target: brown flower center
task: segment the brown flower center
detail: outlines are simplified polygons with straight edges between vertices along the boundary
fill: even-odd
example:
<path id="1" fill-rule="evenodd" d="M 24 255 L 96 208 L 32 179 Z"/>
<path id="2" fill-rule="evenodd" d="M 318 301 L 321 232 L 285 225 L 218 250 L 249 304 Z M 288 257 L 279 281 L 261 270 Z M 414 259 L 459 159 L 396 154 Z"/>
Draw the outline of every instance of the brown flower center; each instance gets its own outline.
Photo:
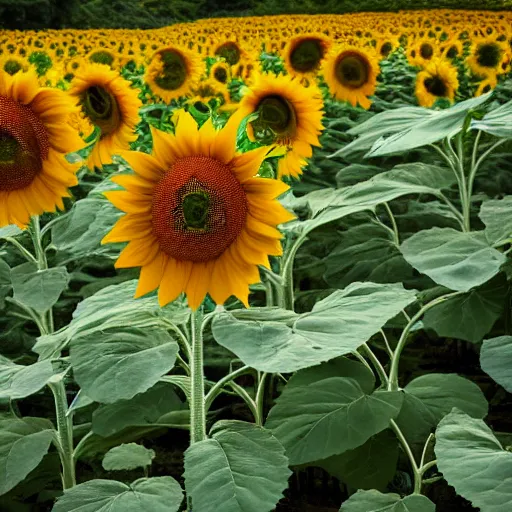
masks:
<path id="1" fill-rule="evenodd" d="M 338 80 L 344 86 L 352 89 L 356 89 L 367 83 L 370 73 L 370 64 L 364 56 L 353 52 L 341 54 L 338 58 L 335 67 L 335 73 Z"/>
<path id="2" fill-rule="evenodd" d="M 319 66 L 321 61 L 324 56 L 325 50 L 320 39 L 314 38 L 301 40 L 293 47 L 290 53 L 290 62 L 293 69 L 298 72 L 305 73 L 316 70 Z"/>
<path id="3" fill-rule="evenodd" d="M 236 43 L 232 42 L 228 42 L 223 44 L 215 51 L 215 55 L 225 59 L 228 64 L 232 66 L 239 62 L 241 57 L 241 53 L 240 49 Z"/>
<path id="4" fill-rule="evenodd" d="M 293 137 L 295 135 L 297 123 L 297 118 L 295 110 L 293 106 L 288 100 L 281 96 L 275 95 L 271 95 L 262 99 L 257 106 L 256 111 L 259 117 L 251 123 L 255 138 L 260 142 L 264 144 L 269 144 L 284 139 Z"/>
<path id="5" fill-rule="evenodd" d="M 427 91 L 431 94 L 438 97 L 446 97 L 448 94 L 448 88 L 446 84 L 441 77 L 437 76 L 433 76 L 425 79 L 424 81 L 424 85 Z"/>
<path id="6" fill-rule="evenodd" d="M 34 179 L 42 169 L 43 161 L 48 157 L 49 145 L 48 135 L 45 127 L 37 115 L 27 106 L 19 103 L 10 97 L 0 96 L 0 191 L 11 191 L 24 188 L 31 184 Z"/>
<path id="7" fill-rule="evenodd" d="M 155 79 L 155 83 L 162 89 L 171 91 L 179 89 L 186 81 L 188 74 L 187 63 L 186 65 L 185 57 L 179 52 L 175 50 L 162 50 L 158 55 L 162 62 L 162 70 Z"/>
<path id="8" fill-rule="evenodd" d="M 80 103 L 84 113 L 92 123 L 100 128 L 102 137 L 114 132 L 118 128 L 121 123 L 121 116 L 118 104 L 114 96 L 104 88 L 100 86 L 91 86 L 82 93 Z"/>
<path id="9" fill-rule="evenodd" d="M 420 48 L 420 54 L 422 58 L 426 60 L 430 60 L 433 56 L 434 52 L 433 46 L 429 43 L 423 43 Z"/>
<path id="10" fill-rule="evenodd" d="M 153 230 L 163 251 L 174 259 L 198 262 L 207 262 L 220 256 L 235 240 L 245 225 L 248 208 L 245 192 L 228 165 L 208 156 L 189 156 L 177 160 L 154 189 L 152 210 Z"/>

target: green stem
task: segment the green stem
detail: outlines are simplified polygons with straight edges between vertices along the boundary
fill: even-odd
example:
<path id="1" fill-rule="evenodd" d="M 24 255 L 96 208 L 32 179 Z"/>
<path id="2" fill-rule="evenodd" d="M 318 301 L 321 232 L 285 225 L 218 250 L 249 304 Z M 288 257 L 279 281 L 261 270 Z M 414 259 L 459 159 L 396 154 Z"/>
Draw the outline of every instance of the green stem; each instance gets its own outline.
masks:
<path id="1" fill-rule="evenodd" d="M 400 245 L 399 233 L 397 224 L 393 213 L 387 202 L 383 202 L 385 203 L 382 203 L 384 207 L 385 208 L 389 218 L 392 225 L 394 242 L 397 247 Z"/>
<path id="2" fill-rule="evenodd" d="M 250 372 L 253 370 L 248 366 L 245 366 L 233 371 L 224 377 L 215 384 L 209 391 L 206 396 L 205 401 L 205 410 L 207 413 L 215 399 L 220 393 L 223 387 L 230 382 L 239 376 Z"/>
<path id="3" fill-rule="evenodd" d="M 258 383 L 255 402 L 256 402 L 256 407 L 257 413 L 256 424 L 262 427 L 264 420 L 264 408 L 265 386 L 265 382 L 268 374 L 264 372 L 262 374 L 258 373 Z"/>
<path id="4" fill-rule="evenodd" d="M 255 401 L 251 397 L 243 387 L 232 381 L 227 384 L 244 400 L 244 401 L 251 411 L 256 423 L 258 420 L 258 414 L 257 405 Z"/>
<path id="5" fill-rule="evenodd" d="M 19 242 L 14 238 L 12 237 L 5 237 L 4 240 L 8 242 L 9 242 L 16 247 L 25 258 L 28 261 L 32 263 L 37 264 L 37 259 Z"/>
<path id="6" fill-rule="evenodd" d="M 377 372 L 383 386 L 387 386 L 389 383 L 389 379 L 387 374 L 385 370 L 380 362 L 369 346 L 365 342 L 360 348 L 366 355 L 369 358 Z"/>
<path id="7" fill-rule="evenodd" d="M 419 470 L 422 476 L 426 471 L 437 465 L 437 460 L 433 460 L 423 465 Z"/>
<path id="8" fill-rule="evenodd" d="M 76 485 L 75 470 L 75 463 L 73 455 L 73 417 L 72 413 L 68 414 L 68 406 L 63 374 L 52 376 L 48 384 L 54 396 L 57 424 L 58 441 L 57 446 L 61 462 L 62 470 L 62 481 L 64 490 L 69 489 Z"/>
<path id="9" fill-rule="evenodd" d="M 412 328 L 423 315 L 432 308 L 453 297 L 460 295 L 465 292 L 454 292 L 442 296 L 435 299 L 425 305 L 412 317 L 404 329 L 399 340 L 395 350 L 390 369 L 388 389 L 390 391 L 394 391 L 399 389 L 398 382 L 398 370 L 400 357 Z"/>
<path id="10" fill-rule="evenodd" d="M 406 439 L 401 430 L 397 424 L 394 420 L 390 420 L 390 424 L 392 429 L 400 442 L 409 460 L 413 470 L 414 482 L 414 490 L 413 494 L 421 494 L 422 476 L 418 467 L 411 449 Z"/>
<path id="11" fill-rule="evenodd" d="M 282 279 L 281 293 L 278 293 L 279 306 L 284 309 L 294 311 L 294 293 L 293 270 L 295 256 L 298 250 L 307 237 L 300 236 L 293 243 L 290 249 L 283 259 L 283 262 L 280 275 Z"/>
<path id="12" fill-rule="evenodd" d="M 458 169 L 461 183 L 460 186 L 460 192 L 463 214 L 463 224 L 465 232 L 469 232 L 471 228 L 470 227 L 471 199 L 468 195 L 468 187 L 467 185 L 464 167 L 464 145 L 462 132 L 456 138 L 457 157 Z"/>
<path id="13" fill-rule="evenodd" d="M 203 359 L 202 317 L 202 310 L 201 307 L 191 312 L 191 333 L 192 357 L 190 366 L 191 374 L 191 392 L 190 413 L 191 422 L 190 435 L 190 444 L 202 441 L 206 439 L 206 421 L 205 398 Z"/>
<path id="14" fill-rule="evenodd" d="M 434 434 L 432 433 L 431 432 L 425 443 L 423 448 L 420 463 L 420 467 L 423 467 L 426 455 L 427 450 L 430 443 L 434 438 Z"/>

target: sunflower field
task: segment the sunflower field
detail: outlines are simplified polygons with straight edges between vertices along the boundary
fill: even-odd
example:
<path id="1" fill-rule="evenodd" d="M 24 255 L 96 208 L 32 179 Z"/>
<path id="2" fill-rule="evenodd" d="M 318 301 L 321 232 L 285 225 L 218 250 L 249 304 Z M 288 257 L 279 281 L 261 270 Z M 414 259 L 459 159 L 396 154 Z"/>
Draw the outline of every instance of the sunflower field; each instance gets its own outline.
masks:
<path id="1" fill-rule="evenodd" d="M 443 9 L 335 14 L 289 14 L 202 19 L 147 29 L 0 29 L 0 512 L 459 512 L 511 512 L 512 503 L 512 11 L 487 11 Z M 154 2 L 147 2 L 147 13 L 160 12 Z M 174 6 L 183 18 L 193 11 Z M 5 13 L 28 6 L 9 4 Z"/>

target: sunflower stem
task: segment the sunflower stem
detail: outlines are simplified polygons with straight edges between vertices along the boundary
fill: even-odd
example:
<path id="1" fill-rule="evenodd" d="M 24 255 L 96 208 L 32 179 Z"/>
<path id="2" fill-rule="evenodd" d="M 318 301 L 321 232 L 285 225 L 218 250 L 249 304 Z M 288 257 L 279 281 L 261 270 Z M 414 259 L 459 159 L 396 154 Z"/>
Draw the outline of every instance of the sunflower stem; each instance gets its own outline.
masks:
<path id="1" fill-rule="evenodd" d="M 68 414 L 68 405 L 66 391 L 64 383 L 64 376 L 61 374 L 52 376 L 48 384 L 54 396 L 57 424 L 57 438 L 55 442 L 60 457 L 62 469 L 62 482 L 64 491 L 76 485 L 75 468 L 75 463 L 73 455 L 73 423 L 72 414 Z"/>
<path id="2" fill-rule="evenodd" d="M 202 306 L 197 309 L 191 312 L 191 334 L 192 356 L 190 368 L 191 372 L 191 392 L 190 415 L 191 420 L 190 433 L 190 445 L 206 439 L 206 418 L 205 397 L 203 355 L 202 318 L 203 317 Z"/>

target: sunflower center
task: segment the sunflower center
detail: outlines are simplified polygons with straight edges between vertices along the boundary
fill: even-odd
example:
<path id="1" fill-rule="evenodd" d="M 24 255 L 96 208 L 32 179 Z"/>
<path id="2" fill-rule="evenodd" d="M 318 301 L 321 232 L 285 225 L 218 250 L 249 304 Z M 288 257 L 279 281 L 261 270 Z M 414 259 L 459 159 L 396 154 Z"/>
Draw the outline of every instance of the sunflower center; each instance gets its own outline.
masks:
<path id="1" fill-rule="evenodd" d="M 101 129 L 101 136 L 105 136 L 115 131 L 119 124 L 120 115 L 118 105 L 116 100 L 112 94 L 102 87 L 98 86 L 92 86 L 85 90 L 82 96 L 81 104 L 83 111 L 90 121 Z"/>
<path id="2" fill-rule="evenodd" d="M 179 52 L 167 50 L 168 51 L 161 51 L 159 55 L 162 62 L 162 70 L 155 79 L 155 83 L 161 88 L 165 90 L 175 90 L 180 88 L 185 83 L 187 76 L 187 66 L 183 57 Z"/>
<path id="3" fill-rule="evenodd" d="M 324 50 L 320 40 L 318 39 L 307 39 L 299 42 L 292 50 L 290 54 L 290 61 L 292 68 L 296 71 L 303 73 L 313 71 L 317 69 L 324 55 Z"/>
<path id="4" fill-rule="evenodd" d="M 476 61 L 480 66 L 485 67 L 493 68 L 497 67 L 501 59 L 501 50 L 499 46 L 492 43 L 480 45 L 477 50 Z"/>
<path id="5" fill-rule="evenodd" d="M 431 94 L 435 96 L 442 97 L 446 97 L 448 93 L 448 89 L 444 81 L 438 76 L 434 76 L 428 78 L 424 80 L 424 85 L 427 91 Z"/>
<path id="6" fill-rule="evenodd" d="M 214 78 L 219 82 L 224 84 L 226 83 L 228 78 L 227 71 L 225 68 L 221 67 L 217 67 L 214 72 Z"/>
<path id="7" fill-rule="evenodd" d="M 12 191 L 27 187 L 41 171 L 43 160 L 47 158 L 50 146 L 46 129 L 37 115 L 28 107 L 8 97 L 0 96 L 0 191 Z"/>
<path id="8" fill-rule="evenodd" d="M 420 48 L 420 54 L 422 58 L 427 60 L 431 59 L 434 53 L 434 51 L 433 46 L 429 43 L 423 43 Z"/>
<path id="9" fill-rule="evenodd" d="M 8 59 L 4 64 L 3 68 L 5 72 L 12 76 L 21 70 L 22 70 L 22 66 L 21 63 L 13 59 Z"/>
<path id="10" fill-rule="evenodd" d="M 452 45 L 448 50 L 446 54 L 448 58 L 453 59 L 458 56 L 459 51 L 456 45 Z"/>
<path id="11" fill-rule="evenodd" d="M 340 83 L 345 86 L 354 89 L 358 88 L 365 84 L 368 80 L 370 72 L 370 66 L 367 60 L 363 56 L 352 54 L 348 54 L 340 57 L 335 69 L 336 76 Z"/>
<path id="12" fill-rule="evenodd" d="M 248 208 L 245 192 L 228 165 L 208 156 L 189 156 L 177 160 L 157 185 L 153 193 L 152 215 L 153 231 L 159 242 L 161 249 L 174 259 L 198 262 L 206 262 L 217 258 L 233 243 L 245 225 Z"/>
<path id="13" fill-rule="evenodd" d="M 205 190 L 199 190 L 198 191 L 189 193 L 183 197 L 182 204 L 183 218 L 187 229 L 192 230 L 205 230 L 207 226 L 208 215 L 210 204 L 210 196 Z"/>
<path id="14" fill-rule="evenodd" d="M 240 49 L 239 49 L 238 45 L 233 42 L 227 42 L 219 47 L 214 54 L 224 59 L 231 66 L 236 64 L 240 61 L 241 55 Z"/>
<path id="15" fill-rule="evenodd" d="M 101 50 L 93 53 L 89 56 L 89 61 L 94 63 L 103 64 L 109 66 L 113 65 L 114 57 L 110 52 Z"/>
<path id="16" fill-rule="evenodd" d="M 392 51 L 393 47 L 392 43 L 388 42 L 386 42 L 381 46 L 380 50 L 380 54 L 385 57 L 387 57 L 390 53 Z"/>
<path id="17" fill-rule="evenodd" d="M 258 105 L 256 111 L 259 117 L 251 123 L 254 133 L 255 138 L 262 143 L 270 143 L 280 139 L 293 136 L 295 133 L 297 122 L 295 110 L 290 102 L 281 96 L 268 96 L 262 99 Z"/>

